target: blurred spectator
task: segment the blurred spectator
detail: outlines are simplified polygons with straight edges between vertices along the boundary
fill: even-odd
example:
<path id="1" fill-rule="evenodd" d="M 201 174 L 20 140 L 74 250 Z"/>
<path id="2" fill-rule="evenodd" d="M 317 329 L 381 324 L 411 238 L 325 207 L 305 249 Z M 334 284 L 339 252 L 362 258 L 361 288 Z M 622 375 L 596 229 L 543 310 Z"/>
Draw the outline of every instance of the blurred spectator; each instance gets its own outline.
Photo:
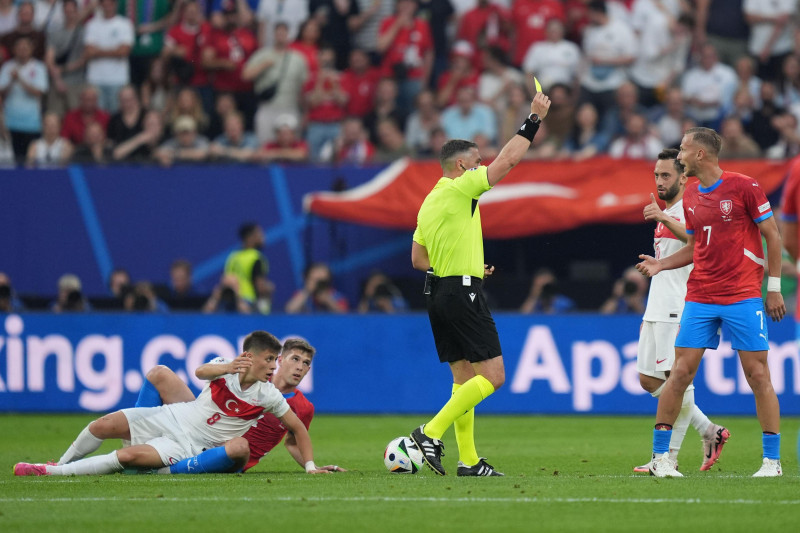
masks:
<path id="1" fill-rule="evenodd" d="M 0 0 L 0 37 L 1 37 L 11 32 L 16 28 L 17 22 L 17 8 L 13 0 Z"/>
<path id="2" fill-rule="evenodd" d="M 294 115 L 288 114 L 277 116 L 275 123 L 276 130 L 273 141 L 269 141 L 260 149 L 256 152 L 254 157 L 258 161 L 265 163 L 273 162 L 284 163 L 301 163 L 309 160 L 310 154 L 308 143 L 297 134 L 298 122 Z"/>
<path id="3" fill-rule="evenodd" d="M 747 37 L 750 32 L 744 15 L 743 4 L 744 0 L 695 0 L 696 10 L 695 39 L 695 46 L 698 47 L 708 42 L 714 46 L 723 62 L 729 65 L 734 65 L 737 59 L 747 54 Z"/>
<path id="4" fill-rule="evenodd" d="M 773 83 L 764 81 L 761 87 L 761 107 L 756 109 L 749 124 L 746 128 L 748 132 L 759 145 L 763 152 L 778 142 L 779 134 L 778 130 L 773 126 L 773 118 L 784 113 L 784 109 L 777 104 L 777 99 L 776 88 Z"/>
<path id="5" fill-rule="evenodd" d="M 231 94 L 227 93 L 220 93 L 216 95 L 213 112 L 209 121 L 209 125 L 207 130 L 209 138 L 215 138 L 224 133 L 224 120 L 227 115 L 234 112 L 238 112 L 235 100 Z"/>
<path id="6" fill-rule="evenodd" d="M 392 15 L 394 11 L 394 6 L 395 0 L 358 0 L 361 13 L 361 27 L 353 33 L 353 44 L 367 53 L 372 64 L 378 64 L 380 59 L 377 49 L 378 33 L 382 20 Z"/>
<path id="7" fill-rule="evenodd" d="M 556 158 L 558 156 L 562 146 L 560 140 L 553 134 L 548 125 L 542 123 L 533 142 L 529 151 L 525 154 L 524 159 L 531 160 L 548 160 Z M 495 147 L 492 157 L 500 152 Z M 481 153 L 483 156 L 483 149 Z"/>
<path id="8" fill-rule="evenodd" d="M 369 113 L 373 105 L 375 93 L 379 78 L 379 70 L 371 65 L 367 54 L 363 49 L 355 48 L 351 51 L 349 66 L 342 74 L 341 79 L 342 86 L 348 94 L 348 98 L 346 111 L 348 116 L 363 117 Z"/>
<path id="9" fill-rule="evenodd" d="M 120 0 L 119 7 L 119 12 L 125 15 L 132 23 L 135 29 L 135 40 L 129 57 L 131 82 L 139 87 L 149 74 L 152 61 L 161 54 L 164 44 L 165 33 L 169 26 L 172 18 L 171 13 L 172 2 L 168 0 L 148 0 L 144 2 L 137 0 Z"/>
<path id="10" fill-rule="evenodd" d="M 332 47 L 335 53 L 334 67 L 338 70 L 343 70 L 347 65 L 351 48 L 352 32 L 358 29 L 362 23 L 359 4 L 356 0 L 309 0 L 309 10 L 314 17 L 322 21 L 322 40 Z"/>
<path id="11" fill-rule="evenodd" d="M 175 100 L 175 104 L 172 108 L 170 113 L 169 128 L 173 130 L 178 119 L 185 116 L 193 119 L 198 132 L 204 134 L 209 129 L 209 120 L 204 111 L 199 94 L 194 88 L 188 87 L 184 87 L 178 93 Z"/>
<path id="12" fill-rule="evenodd" d="M 154 289 L 151 283 L 146 281 L 140 281 L 135 284 L 129 292 L 123 297 L 123 306 L 126 311 L 147 312 L 154 312 L 165 313 L 170 310 L 165 303 L 156 296 Z"/>
<path id="13" fill-rule="evenodd" d="M 475 50 L 484 50 L 490 47 L 497 47 L 507 53 L 510 47 L 509 38 L 511 34 L 511 26 L 510 12 L 502 6 L 488 0 L 477 0 L 476 5 L 471 9 L 467 11 L 459 18 L 456 39 L 469 42 Z"/>
<path id="14" fill-rule="evenodd" d="M 426 148 L 417 154 L 419 156 L 429 158 L 438 159 L 441 153 L 441 150 L 445 143 L 449 140 L 443 128 L 437 127 L 432 130 L 430 136 L 430 143 Z"/>
<path id="15" fill-rule="evenodd" d="M 216 138 L 210 147 L 209 152 L 211 158 L 229 162 L 238 162 L 242 163 L 251 161 L 258 147 L 258 141 L 254 134 L 245 131 L 244 119 L 241 114 L 237 112 L 226 114 L 224 133 Z"/>
<path id="16" fill-rule="evenodd" d="M 85 56 L 87 60 L 86 81 L 98 89 L 100 107 L 110 113 L 116 112 L 118 105 L 118 92 L 124 86 L 130 83 L 129 58 L 134 41 L 134 28 L 131 20 L 118 14 L 117 0 L 100 0 L 100 11 L 85 25 Z"/>
<path id="17" fill-rule="evenodd" d="M 605 152 L 608 145 L 608 139 L 598 128 L 599 118 L 596 108 L 591 103 L 587 102 L 578 107 L 576 114 L 575 126 L 572 132 L 565 142 L 562 155 L 571 157 L 573 160 L 580 161 Z"/>
<path id="18" fill-rule="evenodd" d="M 24 310 L 24 306 L 17 296 L 14 290 L 9 276 L 3 272 L 0 272 L 0 313 L 17 313 Z"/>
<path id="19" fill-rule="evenodd" d="M 800 134 L 798 134 L 798 119 L 791 113 L 783 113 L 772 118 L 772 126 L 780 134 L 777 142 L 766 150 L 764 154 L 766 158 L 777 160 L 784 161 L 792 158 L 800 154 Z"/>
<path id="20" fill-rule="evenodd" d="M 10 135 L 5 125 L 3 108 L 0 106 L 0 168 L 9 168 L 15 166 L 15 158 L 13 150 L 13 147 Z"/>
<path id="21" fill-rule="evenodd" d="M 115 146 L 130 139 L 143 131 L 143 126 L 144 112 L 140 103 L 135 87 L 129 85 L 121 89 L 119 93 L 119 111 L 109 118 L 107 129 L 107 136 L 110 142 Z"/>
<path id="22" fill-rule="evenodd" d="M 36 29 L 48 35 L 51 30 L 63 28 L 65 19 L 64 9 L 63 8 L 64 4 L 62 0 L 32 0 L 34 8 L 34 19 L 33 24 Z"/>
<path id="23" fill-rule="evenodd" d="M 458 41 L 453 46 L 448 69 L 439 77 L 437 85 L 436 103 L 440 108 L 455 104 L 457 91 L 463 87 L 471 87 L 477 91 L 479 76 L 479 71 L 474 68 L 475 58 L 475 51 L 467 41 Z"/>
<path id="24" fill-rule="evenodd" d="M 99 95 L 98 91 L 95 87 L 87 85 L 81 90 L 79 100 L 78 108 L 69 111 L 64 117 L 63 125 L 61 134 L 76 146 L 83 143 L 86 128 L 89 123 L 97 123 L 101 125 L 105 131 L 110 120 L 110 114 L 99 108 Z"/>
<path id="25" fill-rule="evenodd" d="M 159 164 L 168 167 L 177 162 L 201 162 L 207 160 L 209 149 L 209 142 L 207 138 L 199 134 L 196 121 L 191 116 L 180 116 L 173 125 L 174 137 L 169 139 L 156 150 L 155 157 Z"/>
<path id="26" fill-rule="evenodd" d="M 575 309 L 575 303 L 569 298 L 560 293 L 557 279 L 552 271 L 546 268 L 541 268 L 533 276 L 530 292 L 520 308 L 520 313 L 537 313 L 552 314 L 569 312 Z"/>
<path id="27" fill-rule="evenodd" d="M 576 111 L 571 88 L 563 84 L 555 84 L 548 90 L 548 94 L 551 100 L 551 106 L 548 115 L 549 120 L 547 125 L 547 129 L 559 148 L 560 149 L 573 129 Z"/>
<path id="28" fill-rule="evenodd" d="M 215 286 L 209 298 L 202 308 L 202 312 L 207 313 L 232 313 L 249 314 L 253 312 L 252 306 L 239 295 L 239 280 L 235 274 L 226 273 L 221 276 L 220 283 Z"/>
<path id="29" fill-rule="evenodd" d="M 48 84 L 46 68 L 42 62 L 32 57 L 33 45 L 28 37 L 19 37 L 14 44 L 14 58 L 4 63 L 0 69 L 0 93 L 4 106 L 5 125 L 10 133 L 14 154 L 18 161 L 23 161 L 27 155 L 29 144 L 40 135 L 41 129 L 42 97 L 48 89 Z"/>
<path id="30" fill-rule="evenodd" d="M 565 30 L 563 20 L 553 17 L 547 24 L 545 33 L 546 39 L 533 43 L 527 51 L 522 62 L 522 68 L 526 74 L 535 75 L 546 91 L 553 85 L 559 83 L 572 87 L 576 83 L 582 56 L 580 48 L 574 43 L 564 38 Z"/>
<path id="31" fill-rule="evenodd" d="M 478 79 L 478 99 L 494 108 L 495 112 L 499 112 L 507 107 L 509 90 L 513 84 L 525 84 L 525 76 L 517 69 L 508 65 L 506 53 L 496 45 L 482 50 L 481 55 L 484 68 Z"/>
<path id="32" fill-rule="evenodd" d="M 428 22 L 433 44 L 433 65 L 428 82 L 428 87 L 435 88 L 439 75 L 446 69 L 450 51 L 450 38 L 452 34 L 454 9 L 451 0 L 417 0 L 418 5 L 416 16 Z M 409 106 L 406 111 L 410 110 L 410 106 L 413 102 L 413 94 L 412 101 L 408 102 Z"/>
<path id="33" fill-rule="evenodd" d="M 752 97 L 756 106 L 760 105 L 760 93 L 762 80 L 755 76 L 756 66 L 755 60 L 751 57 L 747 56 L 743 56 L 736 61 L 735 66 L 735 70 L 737 77 L 737 92 L 742 89 L 747 90 Z"/>
<path id="34" fill-rule="evenodd" d="M 728 117 L 736 117 L 742 122 L 746 129 L 749 129 L 753 116 L 756 107 L 754 101 L 753 97 L 746 88 L 740 88 L 734 96 L 732 110 L 728 113 Z M 760 95 L 761 91 L 759 91 L 759 103 L 760 101 Z"/>
<path id="35" fill-rule="evenodd" d="M 750 36 L 748 46 L 748 52 L 759 60 L 758 73 L 760 78 L 767 80 L 775 80 L 780 76 L 782 63 L 785 57 L 792 52 L 795 27 L 792 17 L 797 9 L 797 0 L 745 0 L 743 5 L 746 22 L 750 25 Z"/>
<path id="36" fill-rule="evenodd" d="M 273 47 L 275 28 L 277 24 L 285 24 L 288 34 L 288 39 L 293 41 L 298 38 L 301 25 L 309 19 L 308 1 L 286 0 L 260 0 L 256 12 L 258 28 L 259 45 L 263 47 Z"/>
<path id="37" fill-rule="evenodd" d="M 345 165 L 362 165 L 371 162 L 375 155 L 375 148 L 369 140 L 367 133 L 361 121 L 358 117 L 349 117 L 343 122 L 340 135 L 336 140 L 333 147 L 335 154 L 335 163 Z M 427 91 L 429 98 L 433 99 L 431 91 Z"/>
<path id="38" fill-rule="evenodd" d="M 244 67 L 258 47 L 257 39 L 247 26 L 247 13 L 239 11 L 241 2 L 237 3 L 230 0 L 223 6 L 223 28 L 212 28 L 201 54 L 201 64 L 209 74 L 212 88 L 217 92 L 229 92 L 234 95 L 238 108 L 246 118 L 248 128 L 255 112 L 257 103 L 253 88 L 252 79 L 244 76 Z"/>
<path id="39" fill-rule="evenodd" d="M 647 279 L 637 271 L 634 267 L 629 267 L 623 274 L 613 285 L 612 294 L 600 308 L 600 314 L 615 314 L 632 313 L 640 315 L 644 313 L 649 284 Z"/>
<path id="40" fill-rule="evenodd" d="M 307 67 L 310 74 L 316 73 L 319 67 L 319 62 L 318 55 L 320 44 L 321 33 L 322 31 L 318 19 L 314 18 L 308 18 L 301 26 L 296 40 L 289 45 L 290 49 L 294 50 L 302 55 L 306 62 Z"/>
<path id="41" fill-rule="evenodd" d="M 106 164 L 112 161 L 113 155 L 112 149 L 108 143 L 105 131 L 102 125 L 96 122 L 90 122 L 86 126 L 83 144 L 78 145 L 73 154 L 72 161 L 76 163 Z"/>
<path id="42" fill-rule="evenodd" d="M 626 81 L 626 68 L 632 64 L 636 56 L 637 40 L 631 28 L 624 22 L 608 15 L 605 1 L 593 0 L 589 4 L 589 14 L 590 26 L 585 29 L 582 46 L 587 66 L 581 78 L 582 99 L 590 101 L 602 115 L 612 105 L 615 91 Z"/>
<path id="43" fill-rule="evenodd" d="M 388 76 L 379 80 L 375 94 L 374 108 L 363 119 L 364 125 L 370 136 L 370 141 L 374 144 L 378 144 L 377 131 L 377 123 L 384 118 L 393 118 L 397 124 L 405 124 L 407 115 L 397 106 L 398 90 L 398 86 L 396 81 Z"/>
<path id="44" fill-rule="evenodd" d="M 399 126 L 390 118 L 384 118 L 378 122 L 378 134 L 379 142 L 375 156 L 376 161 L 388 163 L 393 162 L 403 157 L 411 156 L 413 153 L 409 146 L 405 143 L 405 137 Z"/>
<path id="45" fill-rule="evenodd" d="M 112 296 L 121 300 L 130 290 L 132 286 L 129 272 L 123 268 L 115 268 L 111 273 L 108 280 L 109 290 Z"/>
<path id="46" fill-rule="evenodd" d="M 225 27 L 226 15 L 232 12 L 237 12 L 238 23 L 243 27 L 251 27 L 256 28 L 255 15 L 258 9 L 259 0 L 211 0 L 209 20 L 213 28 L 217 29 L 221 29 Z M 208 1 L 205 9 L 208 10 Z"/>
<path id="47" fill-rule="evenodd" d="M 787 108 L 800 103 L 800 57 L 796 53 L 788 55 L 784 60 L 782 67 L 782 75 L 781 80 L 778 86 L 779 105 Z"/>
<path id="48" fill-rule="evenodd" d="M 609 155 L 613 158 L 648 159 L 655 159 L 663 147 L 659 139 L 650 132 L 648 122 L 645 116 L 640 114 L 633 114 L 627 118 L 625 129 L 625 135 L 613 141 L 609 149 Z"/>
<path id="49" fill-rule="evenodd" d="M 699 65 L 686 72 L 683 78 L 681 87 L 688 106 L 687 112 L 699 125 L 712 128 L 717 128 L 726 108 L 730 106 L 737 84 L 736 72 L 729 66 L 719 62 L 716 51 L 713 45 L 707 44 L 701 47 Z"/>
<path id="50" fill-rule="evenodd" d="M 36 29 L 33 24 L 34 18 L 34 10 L 33 3 L 29 1 L 24 1 L 18 4 L 16 12 L 16 26 L 11 32 L 7 33 L 0 38 L 0 60 L 7 60 L 13 55 L 15 44 L 19 38 L 24 37 L 29 38 L 32 48 L 32 57 L 40 61 L 44 61 L 46 49 L 46 39 L 44 33 Z"/>
<path id="51" fill-rule="evenodd" d="M 185 259 L 176 259 L 171 264 L 169 273 L 170 277 L 169 291 L 167 296 L 171 305 L 175 302 L 179 302 L 195 296 L 192 277 L 193 273 L 192 263 Z"/>
<path id="52" fill-rule="evenodd" d="M 84 27 L 81 21 L 76 0 L 64 0 L 63 4 L 64 18 L 64 24 L 59 28 L 49 30 L 47 34 L 47 45 L 45 59 L 50 77 L 50 87 L 47 100 L 47 109 L 62 115 L 68 110 L 78 106 L 80 90 L 85 83 L 84 69 L 85 65 L 85 59 L 83 55 L 84 45 Z"/>
<path id="53" fill-rule="evenodd" d="M 333 286 L 332 276 L 329 266 L 324 263 L 313 263 L 306 268 L 304 275 L 304 286 L 294 294 L 285 306 L 285 312 L 292 314 L 318 312 L 343 313 L 348 311 L 349 305 L 345 297 Z"/>
<path id="54" fill-rule="evenodd" d="M 745 133 L 742 123 L 737 117 L 729 117 L 723 121 L 720 132 L 722 139 L 722 146 L 719 155 L 719 159 L 736 159 L 755 158 L 760 157 L 761 151 L 758 145 L 750 136 Z"/>
<path id="55" fill-rule="evenodd" d="M 357 309 L 359 313 L 367 313 L 374 312 L 391 314 L 408 310 L 408 305 L 401 292 L 386 275 L 380 272 L 374 272 L 365 280 Z"/>
<path id="56" fill-rule="evenodd" d="M 251 56 L 242 72 L 243 79 L 254 81 L 254 89 L 259 101 L 255 122 L 255 131 L 260 143 L 264 143 L 274 139 L 275 121 L 278 116 L 284 114 L 291 114 L 299 120 L 301 114 L 300 107 L 300 98 L 303 86 L 308 78 L 308 68 L 301 54 L 288 48 L 288 29 L 286 24 L 278 23 L 274 29 L 274 44 L 272 48 L 261 48 Z"/>
<path id="57" fill-rule="evenodd" d="M 126 161 L 149 162 L 153 160 L 155 152 L 162 143 L 164 136 L 164 128 L 162 115 L 157 111 L 149 111 L 144 115 L 143 122 L 143 127 L 142 131 L 125 141 L 117 145 L 113 151 L 112 156 L 115 161 Z"/>
<path id="58" fill-rule="evenodd" d="M 647 114 L 647 109 L 640 103 L 638 89 L 632 82 L 626 81 L 621 84 L 615 91 L 615 105 L 606 112 L 602 119 L 602 130 L 607 139 L 612 140 L 624 134 L 627 121 L 633 114 Z"/>
<path id="59" fill-rule="evenodd" d="M 262 252 L 265 245 L 265 236 L 262 227 L 256 223 L 249 222 L 241 225 L 238 232 L 241 243 L 241 249 L 230 253 L 226 261 L 224 269 L 225 273 L 234 275 L 238 281 L 238 295 L 260 313 L 267 314 L 271 311 L 272 299 L 275 286 L 267 277 L 269 270 L 269 263 Z"/>
<path id="60" fill-rule="evenodd" d="M 497 138 L 497 129 L 496 118 L 490 107 L 476 101 L 475 88 L 467 86 L 459 89 L 457 96 L 457 103 L 449 107 L 442 113 L 441 120 L 442 127 L 450 138 L 459 138 L 467 140 L 472 140 L 479 134 L 485 135 L 490 142 L 495 142 Z"/>
<path id="61" fill-rule="evenodd" d="M 200 93 L 203 104 L 205 110 L 210 111 L 213 104 L 213 97 L 208 78 L 208 74 L 202 66 L 202 51 L 211 32 L 211 27 L 209 23 L 203 20 L 203 15 L 200 4 L 195 0 L 184 0 L 181 19 L 168 30 L 164 43 L 163 56 L 167 63 L 167 69 L 175 77 L 178 86 L 189 86 L 195 88 Z"/>
<path id="62" fill-rule="evenodd" d="M 527 118 L 530 113 L 530 98 L 525 88 L 520 84 L 514 84 L 509 87 L 507 99 L 506 107 L 498 112 L 499 124 L 499 144 L 503 145 L 516 134 L 522 122 Z"/>
<path id="63" fill-rule="evenodd" d="M 339 134 L 341 121 L 345 116 L 348 94 L 342 86 L 341 75 L 335 68 L 335 51 L 331 48 L 326 46 L 319 49 L 319 69 L 316 73 L 312 72 L 304 88 L 304 96 L 307 112 L 307 120 L 306 139 L 309 145 L 310 154 L 313 161 L 320 161 L 321 149 L 327 143 L 332 142 Z"/>
<path id="64" fill-rule="evenodd" d="M 91 311 L 91 307 L 88 301 L 82 293 L 82 285 L 80 280 L 75 274 L 63 274 L 58 281 L 58 296 L 56 301 L 51 304 L 51 311 L 56 313 L 67 312 L 84 312 Z"/>
<path id="65" fill-rule="evenodd" d="M 166 62 L 162 57 L 156 57 L 150 63 L 150 69 L 145 80 L 141 83 L 141 95 L 142 105 L 147 109 L 159 111 L 165 113 L 169 111 L 172 105 L 172 96 L 173 92 L 168 74 L 166 70 Z"/>
<path id="66" fill-rule="evenodd" d="M 521 65 L 526 54 L 533 44 L 546 40 L 546 27 L 550 20 L 555 19 L 565 22 L 566 18 L 563 4 L 556 0 L 517 0 L 513 5 L 511 12 L 511 20 L 513 25 L 515 40 L 512 62 L 516 65 Z"/>
<path id="67" fill-rule="evenodd" d="M 43 168 L 62 166 L 70 160 L 73 148 L 69 141 L 60 136 L 61 126 L 61 121 L 58 114 L 49 112 L 44 115 L 43 122 L 43 133 L 42 137 L 32 142 L 29 146 L 26 160 L 27 166 Z"/>
<path id="68" fill-rule="evenodd" d="M 433 39 L 428 22 L 414 15 L 418 4 L 413 0 L 397 0 L 395 14 L 383 20 L 380 27 L 377 45 L 377 51 L 383 55 L 382 68 L 382 76 L 391 77 L 397 80 L 398 88 L 397 107 L 406 115 L 412 108 L 414 96 L 420 91 L 422 87 L 429 84 L 433 63 Z"/>
<path id="69" fill-rule="evenodd" d="M 432 129 L 440 126 L 440 118 L 438 110 L 435 104 L 434 92 L 424 88 L 416 97 L 416 109 L 409 117 L 406 124 L 406 128 L 405 137 L 407 146 L 412 149 L 415 153 L 425 149 L 430 144 L 430 133 Z"/>
<path id="70" fill-rule="evenodd" d="M 683 121 L 686 119 L 683 95 L 679 88 L 670 88 L 666 93 L 662 111 L 657 116 L 654 122 L 659 138 L 665 147 L 677 147 L 680 143 L 683 136 Z"/>

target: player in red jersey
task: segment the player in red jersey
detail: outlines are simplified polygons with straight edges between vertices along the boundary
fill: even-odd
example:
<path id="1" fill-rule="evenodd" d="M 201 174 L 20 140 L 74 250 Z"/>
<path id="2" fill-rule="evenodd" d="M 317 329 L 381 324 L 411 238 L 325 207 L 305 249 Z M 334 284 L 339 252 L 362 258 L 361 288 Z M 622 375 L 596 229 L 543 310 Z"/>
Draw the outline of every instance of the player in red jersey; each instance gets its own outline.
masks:
<path id="1" fill-rule="evenodd" d="M 757 415 L 762 428 L 763 459 L 761 468 L 753 477 L 773 477 L 782 475 L 780 460 L 780 417 L 778 400 L 771 383 L 767 362 L 768 346 L 766 319 L 781 320 L 786 311 L 780 289 L 781 239 L 770 204 L 757 182 L 750 177 L 720 169 L 718 159 L 722 138 L 709 128 L 690 128 L 683 137 L 678 158 L 685 167 L 685 174 L 700 181 L 688 184 L 684 197 L 684 211 L 688 244 L 673 255 L 657 259 L 643 254 L 637 267 L 644 275 L 653 276 L 659 272 L 695 263 L 687 284 L 686 302 L 676 343 L 675 362 L 659 401 L 653 439 L 653 459 L 650 473 L 659 477 L 682 477 L 668 452 L 673 425 L 679 413 L 684 392 L 693 379 L 706 348 L 718 348 L 720 326 L 724 324 L 730 330 L 732 348 L 738 351 L 745 376 L 755 396 Z M 761 242 L 762 234 L 766 241 L 769 278 L 766 306 L 762 300 L 761 287 L 765 262 Z"/>
<path id="2" fill-rule="evenodd" d="M 315 350 L 310 344 L 300 338 L 290 338 L 284 342 L 279 359 L 279 367 L 272 377 L 272 383 L 283 395 L 292 411 L 296 414 L 307 430 L 314 416 L 314 405 L 296 388 L 310 370 Z M 243 469 L 248 470 L 254 466 L 286 436 L 284 443 L 288 451 L 301 467 L 305 467 L 294 433 L 288 431 L 278 418 L 267 413 L 243 435 L 249 444 L 250 452 L 249 459 Z M 172 370 L 160 364 L 149 372 L 136 406 L 166 404 L 192 401 L 195 397 L 186 384 Z M 214 462 L 203 461 L 201 454 L 164 469 L 162 473 L 200 473 L 227 472 L 231 469 L 217 469 Z M 337 465 L 328 465 L 317 468 L 328 472 L 347 471 Z"/>

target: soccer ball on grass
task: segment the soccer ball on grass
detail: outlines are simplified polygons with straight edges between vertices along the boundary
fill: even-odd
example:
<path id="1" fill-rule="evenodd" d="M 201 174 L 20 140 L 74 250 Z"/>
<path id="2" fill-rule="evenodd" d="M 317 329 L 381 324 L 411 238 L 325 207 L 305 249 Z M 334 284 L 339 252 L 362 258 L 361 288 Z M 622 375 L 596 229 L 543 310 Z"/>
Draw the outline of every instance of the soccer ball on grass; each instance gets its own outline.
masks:
<path id="1" fill-rule="evenodd" d="M 385 449 L 384 458 L 384 463 L 388 471 L 392 473 L 405 474 L 414 474 L 421 470 L 423 465 L 423 455 L 415 443 L 408 437 L 397 437 L 390 442 Z"/>

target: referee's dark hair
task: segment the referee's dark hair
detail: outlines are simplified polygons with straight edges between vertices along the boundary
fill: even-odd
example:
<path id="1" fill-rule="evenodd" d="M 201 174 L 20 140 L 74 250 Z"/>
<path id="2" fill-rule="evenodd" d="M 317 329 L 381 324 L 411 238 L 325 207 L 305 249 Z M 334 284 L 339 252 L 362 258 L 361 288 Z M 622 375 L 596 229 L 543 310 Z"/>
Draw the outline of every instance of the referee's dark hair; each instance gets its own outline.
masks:
<path id="1" fill-rule="evenodd" d="M 699 144 L 703 145 L 707 150 L 707 152 L 715 157 L 719 154 L 722 144 L 722 140 L 719 134 L 712 129 L 703 127 L 694 127 L 685 131 L 685 135 L 693 135 L 692 139 Z"/>
<path id="2" fill-rule="evenodd" d="M 678 172 L 679 177 L 684 172 L 685 168 L 683 164 L 676 158 L 679 152 L 678 149 L 668 148 L 663 150 L 658 154 L 657 159 L 660 160 L 673 160 L 674 167 Z"/>
<path id="3" fill-rule="evenodd" d="M 455 156 L 470 150 L 470 149 L 479 147 L 474 142 L 460 139 L 455 139 L 446 142 L 442 147 L 440 155 L 440 163 L 443 169 L 448 165 L 451 159 Z"/>

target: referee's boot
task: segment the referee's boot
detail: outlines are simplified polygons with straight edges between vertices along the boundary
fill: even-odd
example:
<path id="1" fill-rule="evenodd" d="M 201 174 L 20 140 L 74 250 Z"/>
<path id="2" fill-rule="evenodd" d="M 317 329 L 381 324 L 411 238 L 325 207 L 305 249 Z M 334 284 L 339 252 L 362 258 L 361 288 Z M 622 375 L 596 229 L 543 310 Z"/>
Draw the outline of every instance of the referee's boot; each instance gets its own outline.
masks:
<path id="1" fill-rule="evenodd" d="M 440 440 L 429 437 L 423 431 L 424 425 L 413 431 L 410 435 L 411 438 L 422 452 L 424 461 L 436 474 L 444 476 L 446 473 L 441 463 L 441 457 L 444 456 L 444 445 Z"/>
<path id="2" fill-rule="evenodd" d="M 494 469 L 494 467 L 488 464 L 484 458 L 480 458 L 479 462 L 472 466 L 468 466 L 460 461 L 458 463 L 457 476 L 504 476 L 504 474 Z"/>

